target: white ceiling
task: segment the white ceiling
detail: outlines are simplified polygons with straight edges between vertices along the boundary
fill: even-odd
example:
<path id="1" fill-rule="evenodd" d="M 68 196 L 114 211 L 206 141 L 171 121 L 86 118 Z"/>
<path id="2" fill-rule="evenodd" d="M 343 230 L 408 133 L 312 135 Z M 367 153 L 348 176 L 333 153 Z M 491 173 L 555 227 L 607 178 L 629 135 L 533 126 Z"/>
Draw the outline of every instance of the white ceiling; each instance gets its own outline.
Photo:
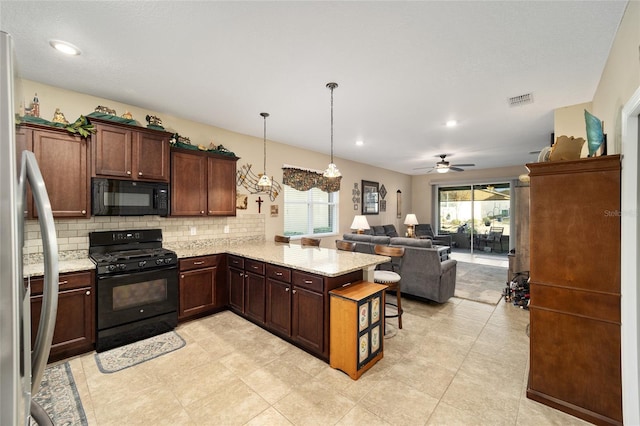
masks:
<path id="1" fill-rule="evenodd" d="M 476 163 L 475 169 L 515 165 L 536 160 L 529 152 L 549 145 L 555 108 L 591 101 L 627 1 L 489 1 L 347 2 L 301 1 L 297 2 L 83 1 L 0 1 L 1 30 L 13 34 L 21 77 L 185 118 L 263 138 L 262 111 L 270 113 L 267 123 L 267 139 L 328 154 L 330 147 L 330 92 L 325 83 L 335 81 L 340 85 L 334 92 L 334 156 L 410 174 L 426 173 L 414 168 L 434 165 L 442 153 L 450 154 L 450 163 Z M 81 47 L 82 56 L 64 57 L 49 47 L 49 39 L 62 39 Z M 506 99 L 532 92 L 534 103 L 510 108 Z M 448 129 L 443 124 L 454 117 L 460 126 Z M 357 139 L 365 142 L 361 147 L 354 145 Z"/>

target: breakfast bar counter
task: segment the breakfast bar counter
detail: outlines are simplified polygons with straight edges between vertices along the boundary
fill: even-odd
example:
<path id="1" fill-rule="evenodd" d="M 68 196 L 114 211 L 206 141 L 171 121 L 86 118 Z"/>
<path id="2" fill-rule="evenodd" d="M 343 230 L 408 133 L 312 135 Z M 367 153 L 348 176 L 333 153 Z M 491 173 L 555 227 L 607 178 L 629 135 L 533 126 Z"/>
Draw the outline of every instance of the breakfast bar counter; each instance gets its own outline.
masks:
<path id="1" fill-rule="evenodd" d="M 315 247 L 304 247 L 298 244 L 286 244 L 271 242 L 254 242 L 242 244 L 227 244 L 200 246 L 189 246 L 185 247 L 178 244 L 164 246 L 176 252 L 179 258 L 184 258 L 225 253 L 306 272 L 317 274 L 327 277 L 335 277 L 359 270 L 364 270 L 364 280 L 373 281 L 373 277 L 368 277 L 368 272 L 372 272 L 376 265 L 388 262 L 390 258 L 383 256 L 370 255 L 356 252 L 351 252 Z"/>

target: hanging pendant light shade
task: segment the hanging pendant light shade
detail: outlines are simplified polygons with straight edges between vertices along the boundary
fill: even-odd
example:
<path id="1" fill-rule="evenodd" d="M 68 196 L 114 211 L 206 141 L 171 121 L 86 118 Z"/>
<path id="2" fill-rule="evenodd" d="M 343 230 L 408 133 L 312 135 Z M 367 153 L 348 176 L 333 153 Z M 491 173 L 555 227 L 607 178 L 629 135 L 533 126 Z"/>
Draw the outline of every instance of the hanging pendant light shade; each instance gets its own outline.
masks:
<path id="1" fill-rule="evenodd" d="M 266 119 L 270 114 L 263 112 L 259 114 L 264 118 L 264 129 L 263 144 L 264 148 L 263 165 L 263 173 L 258 182 L 258 186 L 265 189 L 271 187 L 272 183 L 269 177 L 266 172 Z"/>
<path id="2" fill-rule="evenodd" d="M 330 163 L 327 168 L 324 172 L 323 176 L 329 178 L 336 178 L 341 176 L 340 171 L 334 163 L 333 158 L 333 90 L 339 85 L 334 82 L 326 83 L 326 87 L 331 90 L 331 152 Z"/>

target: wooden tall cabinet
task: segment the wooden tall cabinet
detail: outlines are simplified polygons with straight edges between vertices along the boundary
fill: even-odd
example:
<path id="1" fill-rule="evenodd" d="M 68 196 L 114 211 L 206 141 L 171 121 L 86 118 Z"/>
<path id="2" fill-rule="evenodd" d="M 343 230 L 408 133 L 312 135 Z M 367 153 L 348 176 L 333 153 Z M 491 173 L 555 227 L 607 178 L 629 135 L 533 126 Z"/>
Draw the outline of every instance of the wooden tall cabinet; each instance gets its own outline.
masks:
<path id="1" fill-rule="evenodd" d="M 597 424 L 622 424 L 620 282 L 620 239 L 621 233 L 620 214 L 620 156 L 613 155 L 579 160 L 528 164 L 530 172 L 530 256 L 531 270 L 530 293 L 530 368 L 527 396 L 532 399 Z"/>
<path id="2" fill-rule="evenodd" d="M 20 126 L 16 131 L 17 143 L 20 149 L 32 151 L 36 158 L 47 189 L 53 212 L 53 216 L 57 218 L 90 218 L 90 197 L 89 144 L 88 140 L 72 134 L 63 129 L 28 124 Z M 33 201 L 30 195 L 27 200 L 27 218 L 37 217 L 37 213 L 33 207 Z"/>

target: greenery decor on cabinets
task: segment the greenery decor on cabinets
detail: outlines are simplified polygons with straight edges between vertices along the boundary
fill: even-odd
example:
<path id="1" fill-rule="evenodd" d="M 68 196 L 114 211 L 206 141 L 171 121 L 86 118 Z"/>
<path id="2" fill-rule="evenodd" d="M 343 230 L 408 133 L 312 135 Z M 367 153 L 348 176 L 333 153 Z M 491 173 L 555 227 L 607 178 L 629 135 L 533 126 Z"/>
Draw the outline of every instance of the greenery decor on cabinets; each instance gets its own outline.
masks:
<path id="1" fill-rule="evenodd" d="M 81 115 L 74 123 L 65 126 L 66 130 L 71 133 L 76 133 L 85 138 L 87 138 L 91 134 L 96 132 L 95 126 L 89 122 L 85 116 Z"/>
<path id="2" fill-rule="evenodd" d="M 25 123 L 37 124 L 51 127 L 62 128 L 73 134 L 77 134 L 84 138 L 88 137 L 92 134 L 96 132 L 94 125 L 89 122 L 85 116 L 81 115 L 74 123 L 70 124 L 59 123 L 32 116 L 16 116 L 15 123 L 18 125 Z"/>

